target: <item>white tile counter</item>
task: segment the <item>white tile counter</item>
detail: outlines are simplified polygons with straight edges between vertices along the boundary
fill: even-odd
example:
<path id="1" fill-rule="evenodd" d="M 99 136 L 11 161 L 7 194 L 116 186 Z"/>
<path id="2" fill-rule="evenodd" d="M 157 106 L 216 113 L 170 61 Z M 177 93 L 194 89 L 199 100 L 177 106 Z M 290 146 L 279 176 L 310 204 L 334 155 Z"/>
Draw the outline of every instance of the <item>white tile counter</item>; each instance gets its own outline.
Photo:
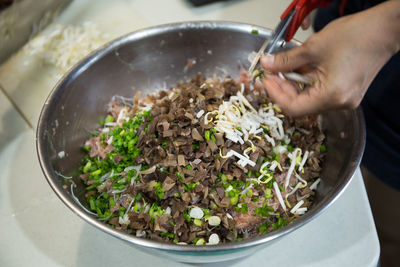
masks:
<path id="1" fill-rule="evenodd" d="M 40 169 L 36 154 L 35 133 L 22 118 L 6 96 L 0 91 L 0 266 L 181 266 L 190 266 L 143 253 L 135 248 L 90 226 L 73 213 L 60 201 L 47 183 Z M 360 171 L 358 169 L 350 185 L 339 199 L 325 212 L 310 223 L 278 241 L 274 244 L 259 251 L 250 257 L 241 260 L 216 264 L 211 266 L 376 266 L 379 256 L 379 244 Z M 272 27 L 277 23 L 279 15 L 290 1 L 276 0 L 245 0 L 214 4 L 200 8 L 194 8 L 183 0 L 152 0 L 100 1 L 77 0 L 58 18 L 58 23 L 78 25 L 88 20 L 96 23 L 99 28 L 113 38 L 137 29 L 163 23 L 190 20 L 231 20 Z M 35 127 L 42 104 L 60 75 L 50 66 L 37 65 L 35 61 L 24 55 L 19 55 L 0 66 L 0 83 L 8 95 L 21 111 L 30 123 Z M 310 32 L 302 32 L 297 38 L 304 40 Z M 31 60 L 30 64 L 22 64 L 27 60 Z"/>

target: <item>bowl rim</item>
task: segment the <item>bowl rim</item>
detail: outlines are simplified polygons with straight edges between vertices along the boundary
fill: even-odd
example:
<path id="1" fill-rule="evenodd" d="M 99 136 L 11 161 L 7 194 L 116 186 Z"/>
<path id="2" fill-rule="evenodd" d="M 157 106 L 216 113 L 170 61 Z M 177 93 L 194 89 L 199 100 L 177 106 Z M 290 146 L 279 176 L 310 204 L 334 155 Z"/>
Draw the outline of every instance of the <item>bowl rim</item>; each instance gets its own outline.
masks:
<path id="1" fill-rule="evenodd" d="M 239 242 L 232 242 L 209 246 L 181 245 L 141 238 L 113 228 L 108 226 L 93 216 L 87 213 L 72 200 L 70 194 L 64 189 L 57 186 L 55 180 L 60 179 L 55 173 L 49 160 L 46 160 L 46 154 L 45 137 L 48 132 L 47 127 L 47 123 L 51 114 L 50 107 L 56 105 L 57 99 L 60 94 L 68 83 L 94 63 L 98 59 L 106 55 L 120 46 L 132 41 L 170 31 L 194 29 L 220 29 L 237 31 L 251 34 L 251 30 L 258 30 L 258 35 L 265 38 L 271 33 L 271 29 L 253 24 L 220 20 L 201 20 L 199 21 L 191 21 L 163 24 L 150 27 L 131 32 L 108 42 L 91 53 L 75 65 L 67 72 L 63 76 L 57 83 L 49 94 L 42 108 L 38 122 L 36 133 L 36 144 L 37 154 L 42 171 L 47 181 L 53 190 L 65 205 L 85 221 L 106 233 L 132 244 L 148 248 L 184 253 L 191 252 L 217 252 L 239 250 L 264 244 L 283 236 L 305 225 L 328 209 L 342 194 L 347 187 L 360 163 L 365 144 L 365 124 L 361 108 L 351 110 L 352 116 L 355 120 L 355 125 L 359 130 L 360 134 L 359 138 L 355 144 L 356 152 L 351 158 L 350 166 L 344 174 L 344 179 L 324 199 L 305 214 L 286 227 L 280 229 L 257 237 L 243 240 Z M 296 45 L 302 44 L 298 40 L 290 41 Z"/>

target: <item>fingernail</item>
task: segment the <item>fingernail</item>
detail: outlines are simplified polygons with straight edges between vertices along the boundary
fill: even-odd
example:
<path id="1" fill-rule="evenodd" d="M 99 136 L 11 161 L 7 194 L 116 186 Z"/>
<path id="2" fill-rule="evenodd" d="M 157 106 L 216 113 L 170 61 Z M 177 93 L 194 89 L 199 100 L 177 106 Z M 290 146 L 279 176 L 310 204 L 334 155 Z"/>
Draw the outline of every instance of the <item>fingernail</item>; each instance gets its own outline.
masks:
<path id="1" fill-rule="evenodd" d="M 271 66 L 274 62 L 274 56 L 269 54 L 266 55 L 261 58 L 261 62 L 263 65 L 267 65 Z"/>

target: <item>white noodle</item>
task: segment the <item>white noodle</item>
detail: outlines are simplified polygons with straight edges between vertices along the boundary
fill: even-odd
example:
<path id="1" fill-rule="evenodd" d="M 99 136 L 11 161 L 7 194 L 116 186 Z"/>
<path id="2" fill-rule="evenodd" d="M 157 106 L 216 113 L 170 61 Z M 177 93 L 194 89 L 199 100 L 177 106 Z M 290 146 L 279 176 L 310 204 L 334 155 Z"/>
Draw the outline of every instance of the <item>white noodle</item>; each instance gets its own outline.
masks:
<path id="1" fill-rule="evenodd" d="M 286 210 L 286 206 L 284 202 L 279 188 L 277 183 L 275 181 L 273 184 L 274 190 L 279 202 L 282 207 L 285 212 Z"/>
<path id="2" fill-rule="evenodd" d="M 310 190 L 316 190 L 317 187 L 321 180 L 319 177 L 310 187 Z"/>
<path id="3" fill-rule="evenodd" d="M 303 158 L 298 168 L 298 171 L 301 172 L 302 172 L 304 168 L 303 167 L 306 162 L 307 159 L 309 154 L 309 151 L 305 151 Z"/>
<path id="4" fill-rule="evenodd" d="M 304 204 L 304 200 L 301 200 L 289 211 L 293 214 L 295 214 L 298 209 Z"/>
<path id="5" fill-rule="evenodd" d="M 288 156 L 291 160 L 291 164 L 287 173 L 285 180 L 285 190 L 288 186 L 290 181 L 290 178 L 294 170 L 296 163 L 297 156 L 297 152 L 299 152 L 301 155 L 301 150 L 298 148 L 296 148 L 293 152 L 288 155 Z"/>
<path id="6" fill-rule="evenodd" d="M 196 116 L 198 119 L 206 112 L 204 110 L 200 110 L 196 115 Z"/>

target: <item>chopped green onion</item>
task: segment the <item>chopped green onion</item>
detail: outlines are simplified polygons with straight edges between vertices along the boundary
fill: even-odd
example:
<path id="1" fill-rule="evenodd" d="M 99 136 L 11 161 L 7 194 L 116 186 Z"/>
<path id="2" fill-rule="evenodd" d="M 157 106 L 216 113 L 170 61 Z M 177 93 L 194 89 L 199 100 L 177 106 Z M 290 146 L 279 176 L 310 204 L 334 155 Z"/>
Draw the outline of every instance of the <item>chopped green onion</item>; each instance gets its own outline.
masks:
<path id="1" fill-rule="evenodd" d="M 257 216 L 262 217 L 270 217 L 269 210 L 270 212 L 270 207 L 266 206 L 267 207 L 259 207 L 255 209 L 255 212 Z"/>
<path id="2" fill-rule="evenodd" d="M 278 184 L 278 186 L 281 192 L 284 192 L 284 187 L 282 185 Z"/>
<path id="3" fill-rule="evenodd" d="M 201 227 L 202 225 L 202 221 L 199 219 L 194 219 L 194 224 L 197 226 Z"/>
<path id="4" fill-rule="evenodd" d="M 105 123 L 109 123 L 114 122 L 114 119 L 112 115 L 107 115 L 107 117 L 105 119 Z"/>
<path id="5" fill-rule="evenodd" d="M 196 245 L 204 245 L 206 243 L 204 239 L 205 238 L 201 238 L 197 240 L 195 244 Z"/>
<path id="6" fill-rule="evenodd" d="M 90 209 L 92 210 L 96 210 L 96 208 L 95 203 L 93 198 L 90 198 L 89 201 Z"/>
<path id="7" fill-rule="evenodd" d="M 101 169 L 99 169 L 95 171 L 90 174 L 93 175 L 93 176 L 101 174 Z"/>
<path id="8" fill-rule="evenodd" d="M 287 150 L 290 152 L 294 151 L 293 150 L 293 146 L 289 144 L 288 146 L 287 144 Z"/>
<path id="9" fill-rule="evenodd" d="M 266 188 L 265 191 L 265 197 L 268 199 L 273 197 L 272 192 L 270 188 Z"/>
<path id="10" fill-rule="evenodd" d="M 87 189 L 85 190 L 89 191 L 96 188 L 96 183 L 91 185 L 85 188 Z"/>
<path id="11" fill-rule="evenodd" d="M 186 185 L 184 183 L 183 186 L 185 190 L 185 191 L 190 192 L 192 192 L 194 188 L 198 185 L 200 185 L 200 182 L 193 183 L 193 182 Z"/>
<path id="12" fill-rule="evenodd" d="M 84 167 L 83 170 L 84 174 L 85 173 L 89 172 L 91 165 L 91 161 L 88 161 Z"/>
<path id="13" fill-rule="evenodd" d="M 234 191 L 233 190 L 229 190 L 231 191 L 227 192 L 228 197 L 234 197 L 236 195 Z"/>
<path id="14" fill-rule="evenodd" d="M 151 110 L 146 110 L 142 112 L 144 117 L 150 118 L 151 119 L 152 118 L 151 114 Z"/>
<path id="15" fill-rule="evenodd" d="M 241 203 L 241 213 L 244 214 L 248 212 L 248 208 L 247 204 L 243 203 Z"/>
<path id="16" fill-rule="evenodd" d="M 153 219 L 157 216 L 160 216 L 165 213 L 165 210 L 162 209 L 157 202 L 154 202 L 151 207 L 149 211 L 149 214 L 152 219 Z"/>
<path id="17" fill-rule="evenodd" d="M 87 145 L 83 145 L 85 146 L 82 146 L 82 149 L 87 152 L 89 152 L 91 149 L 91 147 Z"/>
<path id="18" fill-rule="evenodd" d="M 230 198 L 230 205 L 236 205 L 237 204 L 239 199 L 238 200 L 238 195 L 236 195 Z"/>
<path id="19" fill-rule="evenodd" d="M 268 231 L 268 225 L 269 227 L 268 223 L 266 223 L 264 224 L 260 226 L 259 226 L 257 230 L 259 231 L 257 232 L 261 232 L 264 233 Z"/>
<path id="20" fill-rule="evenodd" d="M 182 214 L 185 219 L 187 222 L 191 222 L 191 218 L 187 212 L 185 210 Z"/>
<path id="21" fill-rule="evenodd" d="M 155 189 L 155 194 L 157 195 L 159 199 L 161 199 L 165 196 L 165 192 L 162 189 L 162 184 L 159 182 L 157 182 L 154 187 L 156 190 Z"/>
<path id="22" fill-rule="evenodd" d="M 325 145 L 321 145 L 320 148 L 320 152 L 326 152 L 326 146 Z"/>
<path id="23" fill-rule="evenodd" d="M 210 210 L 208 209 L 203 209 L 204 214 L 205 216 L 210 215 Z"/>
<path id="24" fill-rule="evenodd" d="M 161 146 L 164 148 L 166 148 L 168 144 L 168 141 L 164 140 L 166 141 L 163 141 Z"/>
<path id="25" fill-rule="evenodd" d="M 208 142 L 210 139 L 210 132 L 211 131 L 207 130 L 205 132 L 205 138 Z"/>
<path id="26" fill-rule="evenodd" d="M 217 142 L 215 137 L 212 133 L 211 138 L 211 139 L 215 144 Z"/>
<path id="27" fill-rule="evenodd" d="M 180 173 L 181 172 L 176 172 L 176 175 L 179 181 L 184 182 L 184 180 Z"/>
<path id="28" fill-rule="evenodd" d="M 125 184 L 120 184 L 116 183 L 112 185 L 113 189 L 119 190 L 123 190 L 126 186 Z"/>
<path id="29" fill-rule="evenodd" d="M 162 167 L 161 166 L 160 171 L 163 173 L 168 173 L 168 168 Z"/>
<path id="30" fill-rule="evenodd" d="M 224 174 L 221 175 L 221 180 L 225 182 L 227 181 L 227 176 Z"/>
<path id="31" fill-rule="evenodd" d="M 163 232 L 164 233 L 160 233 L 161 238 L 162 237 L 175 238 L 175 235 L 173 233 Z"/>
<path id="32" fill-rule="evenodd" d="M 252 189 L 248 189 L 247 193 L 246 191 L 246 196 L 250 197 L 254 194 L 253 193 Z"/>
<path id="33" fill-rule="evenodd" d="M 200 144 L 198 143 L 192 143 L 192 149 L 195 150 L 199 149 L 200 148 Z"/>
<path id="34" fill-rule="evenodd" d="M 136 212 L 139 208 L 138 204 L 136 203 L 135 202 L 134 209 L 133 207 L 132 212 Z"/>

